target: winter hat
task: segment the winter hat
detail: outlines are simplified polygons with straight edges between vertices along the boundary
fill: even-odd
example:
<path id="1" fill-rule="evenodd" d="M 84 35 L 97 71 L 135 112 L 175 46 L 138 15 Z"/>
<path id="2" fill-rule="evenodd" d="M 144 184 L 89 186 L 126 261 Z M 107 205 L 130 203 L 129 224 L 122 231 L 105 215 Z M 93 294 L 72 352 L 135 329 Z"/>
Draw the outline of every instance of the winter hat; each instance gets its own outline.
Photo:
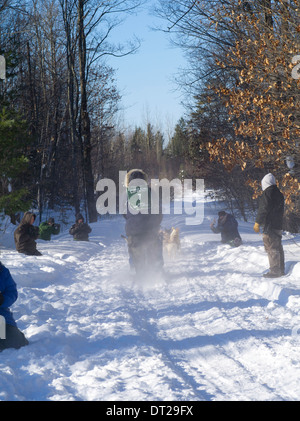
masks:
<path id="1" fill-rule="evenodd" d="M 81 213 L 78 213 L 76 216 L 76 221 L 77 223 L 80 219 L 84 220 L 84 219 Z"/>
<path id="2" fill-rule="evenodd" d="M 33 212 L 27 211 L 26 211 L 23 216 L 22 221 L 21 219 L 21 224 L 31 223 L 29 222 L 31 222 L 31 218 L 33 217 L 35 222 L 36 216 Z"/>
<path id="3" fill-rule="evenodd" d="M 147 176 L 146 174 L 143 170 L 139 169 L 132 169 L 126 174 L 125 181 L 125 185 L 127 188 L 129 184 L 132 180 L 137 179 L 141 179 L 147 181 Z"/>
<path id="4" fill-rule="evenodd" d="M 54 218 L 50 217 L 48 220 L 49 225 L 50 224 L 54 224 L 55 220 L 54 222 Z"/>
<path id="5" fill-rule="evenodd" d="M 222 211 L 218 212 L 218 215 L 219 217 L 227 215 L 226 214 L 226 212 L 225 211 Z"/>
<path id="6" fill-rule="evenodd" d="M 263 191 L 267 188 L 273 185 L 276 185 L 276 181 L 274 175 L 270 173 L 269 172 L 266 176 L 265 175 L 261 181 L 262 189 Z"/>

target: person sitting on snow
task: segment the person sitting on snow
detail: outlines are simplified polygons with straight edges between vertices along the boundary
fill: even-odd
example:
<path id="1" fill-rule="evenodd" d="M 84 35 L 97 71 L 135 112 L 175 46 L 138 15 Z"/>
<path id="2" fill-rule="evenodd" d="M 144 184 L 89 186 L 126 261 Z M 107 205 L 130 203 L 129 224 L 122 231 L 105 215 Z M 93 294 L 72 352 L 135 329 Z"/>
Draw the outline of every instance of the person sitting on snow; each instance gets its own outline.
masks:
<path id="1" fill-rule="evenodd" d="M 54 218 L 49 218 L 47 222 L 42 222 L 39 227 L 39 238 L 46 241 L 50 241 L 51 239 L 51 235 L 58 235 L 60 232 L 60 224 L 56 224 L 54 220 Z"/>
<path id="2" fill-rule="evenodd" d="M 241 245 L 242 241 L 240 235 L 238 231 L 238 223 L 233 215 L 229 214 L 224 211 L 218 212 L 219 219 L 218 217 L 217 227 L 214 220 L 210 225 L 211 230 L 215 233 L 221 233 L 221 242 L 227 244 L 231 245 L 233 247 L 237 247 Z"/>
<path id="3" fill-rule="evenodd" d="M 70 235 L 72 235 L 74 239 L 74 240 L 81 241 L 89 241 L 89 234 L 92 230 L 88 224 L 84 222 L 84 219 L 81 213 L 80 213 L 76 215 L 76 223 L 72 225 L 72 226 L 69 231 Z"/>
<path id="4" fill-rule="evenodd" d="M 163 267 L 162 240 L 160 234 L 160 226 L 162 219 L 162 212 L 151 214 L 151 190 L 147 183 L 147 175 L 142 169 L 133 169 L 127 173 L 125 181 L 125 186 L 127 190 L 126 211 L 123 215 L 126 221 L 125 226 L 129 256 L 137 274 L 144 275 L 149 271 L 161 271 Z"/>
<path id="5" fill-rule="evenodd" d="M 26 345 L 29 343 L 22 332 L 18 329 L 17 325 L 9 308 L 17 299 L 18 296 L 16 284 L 13 279 L 11 275 L 9 270 L 0 262 L 0 314 L 1 318 L 0 337 L 0 351 L 9 348 L 13 348 L 18 349 Z"/>
<path id="6" fill-rule="evenodd" d="M 41 256 L 41 253 L 37 250 L 36 245 L 36 240 L 39 236 L 39 229 L 37 226 L 33 226 L 36 216 L 34 213 L 27 211 L 24 215 L 19 225 L 14 233 L 14 239 L 17 251 L 26 255 L 30 255 Z"/>

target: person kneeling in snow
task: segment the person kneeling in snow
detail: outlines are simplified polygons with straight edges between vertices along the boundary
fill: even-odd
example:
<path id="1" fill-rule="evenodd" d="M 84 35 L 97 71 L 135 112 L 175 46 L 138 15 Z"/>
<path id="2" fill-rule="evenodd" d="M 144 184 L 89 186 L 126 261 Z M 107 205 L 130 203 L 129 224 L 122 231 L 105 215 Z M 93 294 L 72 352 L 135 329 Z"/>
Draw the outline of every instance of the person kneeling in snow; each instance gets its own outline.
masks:
<path id="1" fill-rule="evenodd" d="M 143 276 L 148 275 L 154 272 L 162 272 L 163 268 L 162 239 L 160 235 L 160 226 L 162 219 L 162 214 L 160 210 L 158 214 L 155 213 L 151 214 L 151 189 L 147 184 L 147 175 L 143 170 L 137 169 L 133 169 L 126 174 L 125 185 L 127 192 L 126 211 L 123 215 L 126 220 L 125 229 L 130 260 L 137 274 Z"/>
<path id="2" fill-rule="evenodd" d="M 76 223 L 72 225 L 72 226 L 69 231 L 70 235 L 72 235 L 74 239 L 74 240 L 81 241 L 89 241 L 89 233 L 92 231 L 90 227 L 86 222 L 85 224 L 82 214 L 78 213 L 76 217 Z"/>
<path id="3" fill-rule="evenodd" d="M 36 245 L 36 240 L 39 236 L 39 227 L 33 225 L 37 216 L 33 213 L 28 211 L 24 215 L 19 225 L 14 233 L 14 239 L 16 247 L 16 250 L 20 253 L 27 255 L 41 256 L 41 253 L 37 250 Z"/>
<path id="4" fill-rule="evenodd" d="M 240 235 L 238 231 L 238 223 L 233 215 L 229 214 L 224 211 L 220 211 L 217 216 L 219 216 L 217 226 L 215 226 L 215 221 L 210 224 L 211 230 L 215 233 L 221 233 L 221 242 L 229 245 L 233 247 L 237 247 L 241 245 L 242 241 Z"/>
<path id="5" fill-rule="evenodd" d="M 4 329 L 0 329 L 1 333 L 0 338 L 0 351 L 9 348 L 13 348 L 18 349 L 24 346 L 29 344 L 23 333 L 19 330 L 11 312 L 9 308 L 17 299 L 18 296 L 16 284 L 13 279 L 11 275 L 9 270 L 0 262 L 0 310 L 1 322 L 4 320 L 5 322 L 5 330 Z M 4 338 L 2 336 L 3 330 L 5 331 Z M 1 323 L 1 328 L 4 326 Z"/>
<path id="6" fill-rule="evenodd" d="M 49 218 L 47 222 L 42 222 L 39 227 L 39 238 L 46 241 L 50 241 L 51 239 L 51 235 L 58 235 L 60 232 L 60 224 L 56 224 L 54 220 L 54 218 Z"/>

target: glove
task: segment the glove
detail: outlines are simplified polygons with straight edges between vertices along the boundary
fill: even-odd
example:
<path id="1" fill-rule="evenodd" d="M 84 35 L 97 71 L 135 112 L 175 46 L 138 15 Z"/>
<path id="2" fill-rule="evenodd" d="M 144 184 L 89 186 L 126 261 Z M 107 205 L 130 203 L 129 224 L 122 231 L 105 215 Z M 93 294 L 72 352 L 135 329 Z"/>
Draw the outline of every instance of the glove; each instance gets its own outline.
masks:
<path id="1" fill-rule="evenodd" d="M 256 233 L 259 233 L 260 231 L 260 226 L 256 221 L 253 228 Z"/>
<path id="2" fill-rule="evenodd" d="M 0 306 L 1 306 L 4 300 L 4 297 L 2 293 L 0 291 Z"/>

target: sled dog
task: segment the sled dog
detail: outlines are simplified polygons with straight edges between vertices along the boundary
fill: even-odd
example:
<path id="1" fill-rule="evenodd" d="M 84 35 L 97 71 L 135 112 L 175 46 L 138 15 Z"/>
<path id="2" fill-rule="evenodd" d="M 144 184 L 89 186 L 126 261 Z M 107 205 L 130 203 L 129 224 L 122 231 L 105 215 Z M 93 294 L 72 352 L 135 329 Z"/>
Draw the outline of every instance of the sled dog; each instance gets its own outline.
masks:
<path id="1" fill-rule="evenodd" d="M 163 238 L 163 247 L 164 253 L 167 258 L 171 260 L 174 260 L 177 256 L 180 250 L 179 228 L 175 228 L 173 227 L 170 229 L 166 229 L 162 232 Z"/>

